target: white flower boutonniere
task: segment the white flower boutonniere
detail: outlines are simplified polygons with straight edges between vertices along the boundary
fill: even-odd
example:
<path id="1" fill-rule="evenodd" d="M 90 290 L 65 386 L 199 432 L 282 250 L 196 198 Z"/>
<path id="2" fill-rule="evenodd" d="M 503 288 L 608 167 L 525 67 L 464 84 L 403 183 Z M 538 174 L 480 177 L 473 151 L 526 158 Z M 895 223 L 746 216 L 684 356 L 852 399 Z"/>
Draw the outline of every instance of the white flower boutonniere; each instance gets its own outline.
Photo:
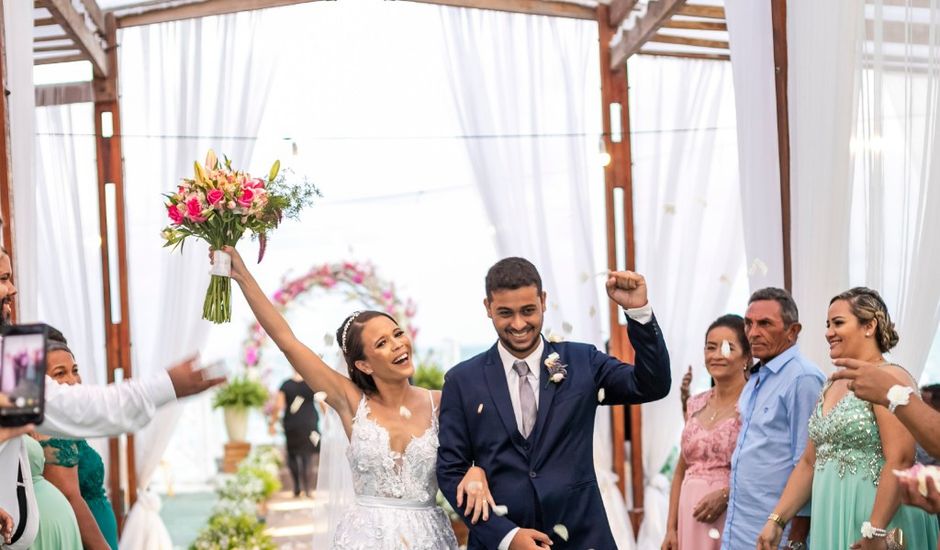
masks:
<path id="1" fill-rule="evenodd" d="M 561 363 L 559 354 L 557 352 L 553 352 L 547 356 L 544 363 L 548 370 L 550 382 L 557 384 L 563 381 L 567 375 L 566 364 Z"/>

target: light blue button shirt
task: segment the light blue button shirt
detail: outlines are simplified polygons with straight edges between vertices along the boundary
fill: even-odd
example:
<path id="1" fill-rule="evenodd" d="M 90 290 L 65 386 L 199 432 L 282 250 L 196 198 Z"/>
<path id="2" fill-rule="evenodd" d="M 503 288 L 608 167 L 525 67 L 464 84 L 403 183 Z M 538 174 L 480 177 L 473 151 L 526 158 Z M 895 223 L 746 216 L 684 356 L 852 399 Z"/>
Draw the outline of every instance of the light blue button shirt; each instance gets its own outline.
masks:
<path id="1" fill-rule="evenodd" d="M 794 466 L 799 460 L 807 443 L 808 422 L 823 388 L 825 377 L 818 367 L 800 354 L 798 346 L 794 345 L 761 367 L 747 382 L 740 396 L 738 404 L 742 423 L 731 465 L 730 494 L 721 548 L 725 550 L 754 550 L 758 536 L 778 501 Z M 799 515 L 808 515 L 808 507 Z"/>

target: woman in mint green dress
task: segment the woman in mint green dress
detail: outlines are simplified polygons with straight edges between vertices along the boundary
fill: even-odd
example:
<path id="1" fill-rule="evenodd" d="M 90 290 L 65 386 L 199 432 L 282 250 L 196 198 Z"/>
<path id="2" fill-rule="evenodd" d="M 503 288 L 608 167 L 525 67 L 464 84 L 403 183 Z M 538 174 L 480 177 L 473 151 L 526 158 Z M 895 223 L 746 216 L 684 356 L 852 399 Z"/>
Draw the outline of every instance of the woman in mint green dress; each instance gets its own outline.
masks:
<path id="1" fill-rule="evenodd" d="M 40 517 L 38 532 L 30 550 L 82 550 L 82 543 L 78 524 L 73 510 L 65 496 L 43 476 L 45 457 L 40 443 L 31 437 L 24 437 L 23 440 L 27 450 L 37 506 Z"/>
<path id="2" fill-rule="evenodd" d="M 782 496 L 757 541 L 759 549 L 778 549 L 783 527 L 812 497 L 811 524 L 809 542 L 811 549 L 830 550 L 852 548 L 879 550 L 891 548 L 891 538 L 884 534 L 898 527 L 909 550 L 932 550 L 938 547 L 938 519 L 918 508 L 900 505 L 898 479 L 892 472 L 913 465 L 915 443 L 913 437 L 885 407 L 864 402 L 854 395 L 844 379 L 827 384 L 809 421 L 809 441 L 804 454 L 792 473 Z M 833 298 L 829 307 L 826 336 L 832 359 L 851 358 L 879 364 L 900 380 L 906 380 L 913 389 L 916 385 L 904 368 L 885 362 L 882 355 L 895 346 L 899 338 L 882 299 L 875 291 L 865 288 L 854 288 Z"/>
<path id="3" fill-rule="evenodd" d="M 118 550 L 118 536 L 116 519 L 104 488 L 104 465 L 100 456 L 85 440 L 77 440 L 53 438 L 40 441 L 45 451 L 46 464 L 45 475 L 66 497 L 72 506 L 79 525 L 84 548 L 92 550 Z M 51 341 L 47 350 L 47 375 L 62 384 L 81 384 L 81 379 L 73 355 L 65 343 Z"/>

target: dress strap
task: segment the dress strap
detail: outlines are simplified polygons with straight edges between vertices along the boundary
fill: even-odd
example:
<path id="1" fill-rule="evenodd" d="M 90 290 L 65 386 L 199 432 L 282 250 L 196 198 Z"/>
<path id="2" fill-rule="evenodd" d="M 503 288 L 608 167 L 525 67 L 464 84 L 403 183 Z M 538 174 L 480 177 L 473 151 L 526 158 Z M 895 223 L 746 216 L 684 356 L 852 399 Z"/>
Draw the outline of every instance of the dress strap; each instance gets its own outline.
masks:
<path id="1" fill-rule="evenodd" d="M 437 412 L 437 409 L 434 403 L 433 394 L 433 393 L 430 389 L 426 389 L 428 394 L 432 412 L 432 416 L 433 415 Z"/>

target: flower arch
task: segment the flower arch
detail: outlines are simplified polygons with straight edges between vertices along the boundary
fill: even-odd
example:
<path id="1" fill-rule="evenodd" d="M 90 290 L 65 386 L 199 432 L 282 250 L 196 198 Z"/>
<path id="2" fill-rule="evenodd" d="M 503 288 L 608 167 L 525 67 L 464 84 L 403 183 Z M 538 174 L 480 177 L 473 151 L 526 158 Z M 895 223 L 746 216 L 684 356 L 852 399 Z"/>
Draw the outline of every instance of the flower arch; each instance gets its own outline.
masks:
<path id="1" fill-rule="evenodd" d="M 412 299 L 402 300 L 396 293 L 394 284 L 377 276 L 374 265 L 369 262 L 346 262 L 328 263 L 313 267 L 303 275 L 292 279 L 285 279 L 279 289 L 271 295 L 272 302 L 277 310 L 282 314 L 287 311 L 296 300 L 308 292 L 320 288 L 328 291 L 343 290 L 350 300 L 357 300 L 369 307 L 389 314 L 399 322 L 413 340 L 417 337 L 418 330 L 413 323 L 416 308 Z M 256 367 L 260 364 L 262 348 L 269 337 L 258 322 L 254 322 L 249 329 L 248 334 L 243 344 L 242 361 L 245 367 L 249 369 Z"/>

